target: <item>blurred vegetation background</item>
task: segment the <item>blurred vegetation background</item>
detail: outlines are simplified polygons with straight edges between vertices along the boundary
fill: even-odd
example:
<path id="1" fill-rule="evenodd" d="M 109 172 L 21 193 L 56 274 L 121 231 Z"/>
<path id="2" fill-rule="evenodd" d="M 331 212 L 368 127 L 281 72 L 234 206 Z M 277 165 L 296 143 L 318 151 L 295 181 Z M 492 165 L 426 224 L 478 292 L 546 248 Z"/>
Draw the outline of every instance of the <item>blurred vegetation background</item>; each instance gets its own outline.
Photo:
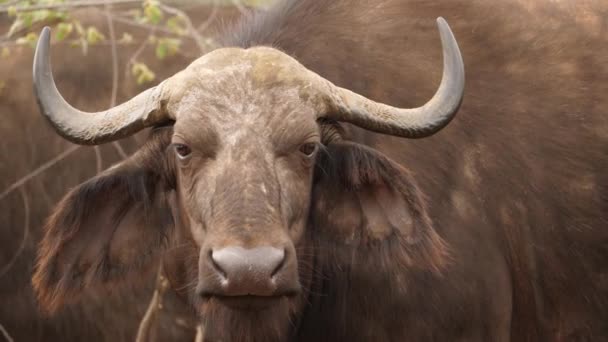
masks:
<path id="1" fill-rule="evenodd" d="M 90 46 L 100 44 L 114 44 L 119 46 L 140 44 L 139 52 L 145 48 L 153 48 L 157 59 L 170 58 L 179 52 L 185 40 L 192 40 L 202 53 L 214 47 L 214 40 L 205 33 L 222 9 L 232 8 L 243 12 L 251 8 L 264 9 L 274 0 L 167 0 L 162 2 L 158 0 L 30 0 L 0 0 L 0 17 L 4 25 L 0 43 L 0 58 L 8 58 L 14 49 L 21 46 L 35 47 L 40 27 L 47 25 L 52 26 L 54 43 L 80 49 L 83 55 L 87 54 Z M 135 28 L 149 29 L 148 35 L 138 40 L 134 39 L 133 34 L 128 28 L 120 32 L 107 32 L 98 25 L 85 25 L 79 20 L 77 11 L 84 8 L 93 8 L 105 12 L 109 21 L 119 22 Z M 156 76 L 139 54 L 129 61 L 130 72 L 139 85 L 153 81 Z M 188 12 L 192 9 L 207 6 L 214 7 L 207 17 L 197 21 L 192 19 Z"/>

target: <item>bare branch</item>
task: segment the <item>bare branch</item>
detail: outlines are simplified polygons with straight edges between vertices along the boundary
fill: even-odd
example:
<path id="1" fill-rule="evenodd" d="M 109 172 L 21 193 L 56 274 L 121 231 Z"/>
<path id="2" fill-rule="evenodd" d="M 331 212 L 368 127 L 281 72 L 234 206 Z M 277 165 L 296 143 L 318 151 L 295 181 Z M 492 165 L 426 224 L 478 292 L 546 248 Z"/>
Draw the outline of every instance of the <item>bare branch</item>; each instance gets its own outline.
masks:
<path id="1" fill-rule="evenodd" d="M 67 40 L 67 39 L 60 42 L 53 42 L 51 43 L 55 46 L 70 46 L 73 44 L 77 44 L 81 42 L 81 40 L 79 39 L 75 39 Z M 22 44 L 18 43 L 15 41 L 3 41 L 5 42 L 0 42 L 0 47 L 10 47 L 25 46 Z M 135 41 L 131 42 L 117 42 L 117 45 L 126 46 L 133 45 L 138 41 Z M 101 41 L 94 44 L 97 46 L 102 46 L 111 45 L 111 42 Z"/>
<path id="2" fill-rule="evenodd" d="M 14 7 L 13 10 L 17 12 L 27 12 L 39 10 L 65 9 L 69 8 L 82 7 L 89 7 L 102 6 L 108 4 L 131 4 L 142 3 L 142 0 L 98 0 L 100 1 L 92 0 L 81 0 L 79 1 L 71 1 L 63 3 L 49 4 L 40 5 L 22 6 Z M 6 13 L 9 11 L 9 7 L 0 7 L 0 13 Z"/>
<path id="3" fill-rule="evenodd" d="M 218 0 L 213 0 L 213 5 L 211 13 L 209 15 L 197 28 L 198 31 L 201 32 L 205 31 L 211 24 L 216 17 L 218 12 Z"/>
<path id="4" fill-rule="evenodd" d="M 22 239 L 20 244 L 15 253 L 9 262 L 4 267 L 0 272 L 0 278 L 6 274 L 12 267 L 16 261 L 23 251 L 29 236 L 30 224 L 30 208 L 28 199 L 26 191 L 21 186 L 20 191 L 22 197 L 24 210 L 24 231 Z"/>
<path id="5" fill-rule="evenodd" d="M 23 0 L 11 0 L 7 2 L 2 5 L 1 8 L 3 8 L 11 6 L 18 3 L 19 2 Z"/>
<path id="6" fill-rule="evenodd" d="M 127 154 L 122 146 L 119 141 L 116 141 L 112 143 L 112 144 L 117 151 L 121 158 L 124 159 L 128 158 L 128 154 Z"/>
<path id="7" fill-rule="evenodd" d="M 95 153 L 96 161 L 96 173 L 99 174 L 103 169 L 103 159 L 100 150 L 99 146 L 94 146 L 93 148 Z"/>
<path id="8" fill-rule="evenodd" d="M 119 76 L 118 73 L 118 60 L 116 40 L 115 29 L 112 16 L 110 10 L 111 5 L 106 5 L 106 11 L 105 11 L 109 34 L 109 39 L 111 44 L 112 66 L 112 90 L 111 94 L 110 107 L 115 107 L 117 98 Z"/>
<path id="9" fill-rule="evenodd" d="M 10 335 L 3 326 L 4 325 L 0 324 L 0 331 L 6 340 L 8 342 L 14 342 L 14 341 Z"/>
<path id="10" fill-rule="evenodd" d="M 156 317 L 156 315 L 160 301 L 160 295 L 158 290 L 159 289 L 155 290 L 146 312 L 139 326 L 138 331 L 135 342 L 144 342 L 149 341 L 150 329 L 152 324 L 152 320 Z"/>
<path id="11" fill-rule="evenodd" d="M 169 286 L 169 281 L 165 278 L 162 263 L 160 261 L 157 275 L 156 288 L 153 295 L 146 312 L 139 326 L 137 336 L 134 342 L 146 342 L 150 340 L 150 330 L 153 320 L 156 318 L 158 311 L 162 310 L 163 305 L 162 300 L 165 293 Z"/>
<path id="12" fill-rule="evenodd" d="M 144 39 L 141 44 L 131 57 L 127 63 L 127 67 L 125 69 L 125 78 L 127 78 L 129 74 L 129 67 L 137 62 L 137 59 L 145 49 L 147 45 L 150 38 L 154 35 L 156 31 L 156 27 L 155 26 L 151 27 L 151 28 L 147 38 Z"/>
<path id="13" fill-rule="evenodd" d="M 181 18 L 185 21 L 189 35 L 194 39 L 200 51 L 203 52 L 207 50 L 207 45 L 202 37 L 199 32 L 195 29 L 189 16 L 184 12 L 178 9 L 161 3 L 159 6 L 162 10 L 166 12 L 177 16 Z"/>
<path id="14" fill-rule="evenodd" d="M 148 29 L 152 29 L 154 28 L 157 32 L 161 32 L 166 34 L 180 37 L 184 37 L 168 29 L 159 26 L 142 23 L 136 21 L 120 15 L 115 15 L 113 18 L 114 21 L 123 23 L 131 26 L 143 28 Z"/>
<path id="15" fill-rule="evenodd" d="M 232 0 L 232 2 L 234 5 L 239 11 L 242 15 L 247 15 L 248 13 L 247 9 L 241 4 L 240 0 Z"/>
<path id="16" fill-rule="evenodd" d="M 204 329 L 202 325 L 203 324 L 198 324 L 196 330 L 195 342 L 203 342 L 204 334 Z"/>
<path id="17" fill-rule="evenodd" d="M 139 47 L 131 57 L 128 62 L 128 65 L 133 64 L 135 63 L 137 59 L 145 49 L 145 48 L 148 43 L 149 39 L 153 36 L 156 31 L 157 30 L 153 27 L 150 31 L 150 32 L 147 38 L 143 40 L 141 45 Z"/>
<path id="18" fill-rule="evenodd" d="M 59 162 L 80 148 L 81 146 L 77 145 L 73 145 L 55 157 L 40 166 L 33 171 L 16 181 L 12 184 L 0 194 L 0 200 L 4 199 L 8 195 L 33 178 L 45 171 Z"/>
<path id="19" fill-rule="evenodd" d="M 110 103 L 110 107 L 114 107 L 116 104 L 117 98 L 119 77 L 117 48 L 115 30 L 113 19 L 111 13 L 111 5 L 105 5 L 105 13 L 108 27 L 109 35 L 109 39 L 111 44 L 112 66 L 112 89 Z M 128 156 L 122 147 L 119 141 L 114 141 L 112 144 L 115 148 L 121 157 L 121 158 L 126 159 Z"/>

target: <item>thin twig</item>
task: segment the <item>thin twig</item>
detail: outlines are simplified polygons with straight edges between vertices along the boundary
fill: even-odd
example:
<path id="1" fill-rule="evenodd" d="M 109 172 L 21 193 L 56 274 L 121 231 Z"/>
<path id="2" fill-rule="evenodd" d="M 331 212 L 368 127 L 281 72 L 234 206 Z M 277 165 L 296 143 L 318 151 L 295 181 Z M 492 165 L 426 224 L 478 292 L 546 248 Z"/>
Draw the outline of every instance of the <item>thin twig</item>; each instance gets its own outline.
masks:
<path id="1" fill-rule="evenodd" d="M 171 35 L 179 37 L 183 37 L 183 36 L 163 27 L 142 23 L 136 21 L 120 15 L 115 15 L 113 18 L 114 21 L 126 24 L 131 26 L 143 28 L 148 29 L 152 29 L 152 28 L 156 29 L 156 31 L 164 33 L 168 35 Z"/>
<path id="2" fill-rule="evenodd" d="M 157 310 L 160 300 L 160 295 L 158 290 L 155 290 L 153 296 L 151 300 L 144 316 L 139 326 L 137 336 L 134 342 L 145 342 L 149 340 L 150 328 L 152 324 L 152 320 L 156 317 Z"/>
<path id="3" fill-rule="evenodd" d="M 190 35 L 195 41 L 200 51 L 203 52 L 206 50 L 206 45 L 203 38 L 200 34 L 194 27 L 190 18 L 186 13 L 178 9 L 161 3 L 159 6 L 162 10 L 166 12 L 177 16 L 182 18 L 186 22 L 187 30 Z"/>
<path id="4" fill-rule="evenodd" d="M 7 2 L 3 4 L 2 4 L 1 8 L 3 8 L 11 6 L 23 0 L 12 0 Z"/>
<path id="5" fill-rule="evenodd" d="M 100 147 L 96 145 L 96 146 L 93 147 L 95 153 L 96 161 L 96 173 L 99 174 L 103 169 L 103 159 L 100 151 Z"/>
<path id="6" fill-rule="evenodd" d="M 4 325 L 0 324 L 0 331 L 6 340 L 8 342 L 14 342 L 14 341 L 10 335 L 3 326 Z"/>
<path id="7" fill-rule="evenodd" d="M 45 171 L 59 162 L 80 148 L 81 146 L 77 145 L 73 145 L 55 157 L 41 165 L 33 171 L 24 176 L 12 184 L 0 194 L 0 200 L 4 199 L 8 195 L 33 178 Z"/>
<path id="8" fill-rule="evenodd" d="M 127 63 L 125 70 L 125 78 L 127 78 L 129 74 L 129 67 L 137 62 L 137 59 L 145 49 L 147 45 L 150 38 L 154 35 L 156 31 L 156 27 L 152 27 L 149 32 L 148 37 L 143 40 L 141 44 L 131 57 Z"/>
<path id="9" fill-rule="evenodd" d="M 24 214 L 24 231 L 22 239 L 20 244 L 15 253 L 9 262 L 4 267 L 0 272 L 0 278 L 6 274 L 12 267 L 25 248 L 26 243 L 29 236 L 30 224 L 30 208 L 28 198 L 26 193 L 23 187 L 21 187 L 20 190 L 23 202 Z"/>
<path id="10" fill-rule="evenodd" d="M 112 65 L 112 88 L 110 104 L 111 107 L 115 107 L 117 98 L 119 76 L 118 73 L 118 60 L 116 40 L 115 30 L 112 16 L 110 10 L 110 5 L 106 5 L 106 11 L 105 11 L 109 34 L 110 41 L 111 45 Z"/>
<path id="11" fill-rule="evenodd" d="M 204 330 L 202 324 L 198 324 L 196 330 L 195 342 L 203 342 L 204 332 Z"/>
<path id="12" fill-rule="evenodd" d="M 80 43 L 82 39 L 73 39 L 69 40 L 64 40 L 60 42 L 52 42 L 53 46 L 67 46 L 71 47 L 73 43 L 74 44 Z M 17 47 L 22 46 L 27 47 L 27 45 L 24 45 L 15 41 L 6 41 L 4 42 L 0 42 L 0 47 Z M 117 45 L 126 46 L 134 45 L 139 41 L 134 41 L 130 42 L 117 42 Z M 106 46 L 111 45 L 111 42 L 101 41 L 96 43 L 92 46 Z"/>
<path id="13" fill-rule="evenodd" d="M 119 141 L 115 141 L 114 143 L 113 141 L 113 145 L 122 159 L 124 159 L 128 158 L 128 154 L 127 154 L 122 146 Z"/>
<path id="14" fill-rule="evenodd" d="M 110 103 L 110 108 L 116 106 L 119 78 L 118 59 L 115 30 L 114 25 L 113 19 L 111 13 L 111 5 L 105 5 L 105 11 L 109 34 L 109 38 L 111 43 L 112 67 L 112 87 Z M 122 147 L 119 141 L 114 141 L 112 144 L 115 148 L 121 157 L 121 158 L 126 159 L 128 156 Z"/>
<path id="15" fill-rule="evenodd" d="M 216 17 L 218 12 L 218 0 L 211 0 L 213 1 L 213 5 L 212 10 L 208 17 L 197 27 L 197 31 L 200 32 L 204 32 L 211 24 Z"/>
<path id="16" fill-rule="evenodd" d="M 240 2 L 240 0 L 232 0 L 232 2 L 234 5 L 239 11 L 242 15 L 247 15 L 249 14 L 247 10 L 245 8 Z"/>
<path id="17" fill-rule="evenodd" d="M 143 40 L 141 45 L 139 47 L 131 57 L 128 62 L 128 65 L 133 64 L 134 64 L 139 56 L 145 49 L 145 48 L 149 41 L 150 37 L 152 37 L 156 31 L 156 27 L 152 27 L 147 38 Z"/>
<path id="18" fill-rule="evenodd" d="M 92 0 L 83 0 L 79 1 L 72 1 L 63 3 L 51 4 L 34 5 L 28 6 L 23 6 L 13 7 L 13 11 L 20 12 L 27 12 L 39 10 L 47 10 L 60 9 L 80 7 L 89 7 L 102 6 L 108 4 L 128 4 L 141 3 L 143 0 L 102 0 L 98 1 Z M 4 8 L 0 8 L 0 13 L 6 13 L 10 10 L 8 7 Z"/>
<path id="19" fill-rule="evenodd" d="M 156 287 L 152 298 L 144 316 L 139 326 L 137 336 L 134 342 L 146 342 L 150 340 L 150 329 L 152 325 L 152 321 L 156 318 L 157 314 L 162 308 L 162 300 L 165 293 L 169 286 L 169 281 L 165 278 L 162 263 L 160 262 L 157 274 Z"/>

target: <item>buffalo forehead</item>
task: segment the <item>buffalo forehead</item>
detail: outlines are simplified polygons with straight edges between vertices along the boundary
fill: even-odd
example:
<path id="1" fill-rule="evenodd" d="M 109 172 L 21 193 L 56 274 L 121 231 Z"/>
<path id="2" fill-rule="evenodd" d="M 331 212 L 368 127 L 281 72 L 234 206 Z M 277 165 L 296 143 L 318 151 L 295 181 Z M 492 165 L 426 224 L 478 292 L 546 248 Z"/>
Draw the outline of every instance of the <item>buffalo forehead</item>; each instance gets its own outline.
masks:
<path id="1" fill-rule="evenodd" d="M 176 131 L 187 131 L 201 123 L 214 128 L 223 141 L 234 147 L 239 140 L 249 140 L 251 133 L 272 139 L 274 144 L 281 144 L 294 134 L 287 134 L 289 127 L 309 128 L 298 132 L 314 130 L 314 106 L 309 101 L 311 96 L 302 94 L 311 90 L 313 80 L 306 80 L 308 71 L 296 61 L 287 55 L 271 48 L 254 48 L 247 50 L 231 48 L 216 50 L 200 58 L 167 82 L 165 87 L 170 93 L 169 110 L 177 116 Z"/>
<path id="2" fill-rule="evenodd" d="M 188 66 L 181 74 L 180 83 L 189 78 L 198 81 L 206 80 L 206 77 L 220 77 L 224 74 L 228 75 L 236 73 L 242 73 L 257 88 L 291 87 L 306 88 L 311 86 L 310 72 L 296 60 L 284 53 L 275 49 L 266 47 L 257 47 L 249 49 L 229 48 L 223 48 L 215 50 L 199 58 Z"/>

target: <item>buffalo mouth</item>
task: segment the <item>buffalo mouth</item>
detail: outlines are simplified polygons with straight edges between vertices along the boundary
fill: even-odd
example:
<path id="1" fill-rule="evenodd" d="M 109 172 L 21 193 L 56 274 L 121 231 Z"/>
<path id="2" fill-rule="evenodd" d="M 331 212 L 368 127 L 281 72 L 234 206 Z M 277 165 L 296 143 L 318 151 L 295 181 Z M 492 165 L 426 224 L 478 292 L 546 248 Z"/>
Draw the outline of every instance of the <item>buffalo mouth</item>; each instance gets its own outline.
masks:
<path id="1" fill-rule="evenodd" d="M 268 296 L 246 295 L 241 295 L 237 296 L 212 296 L 221 304 L 235 310 L 244 311 L 263 311 L 279 305 L 283 300 L 287 300 L 289 296 L 282 295 L 278 296 Z"/>
<path id="2" fill-rule="evenodd" d="M 239 311 L 262 311 L 278 307 L 282 304 L 285 304 L 298 295 L 299 291 L 292 291 L 281 294 L 268 296 L 254 295 L 250 294 L 246 295 L 223 295 L 217 294 L 202 296 L 203 303 L 202 301 L 203 307 L 204 306 L 212 302 L 231 309 Z"/>

